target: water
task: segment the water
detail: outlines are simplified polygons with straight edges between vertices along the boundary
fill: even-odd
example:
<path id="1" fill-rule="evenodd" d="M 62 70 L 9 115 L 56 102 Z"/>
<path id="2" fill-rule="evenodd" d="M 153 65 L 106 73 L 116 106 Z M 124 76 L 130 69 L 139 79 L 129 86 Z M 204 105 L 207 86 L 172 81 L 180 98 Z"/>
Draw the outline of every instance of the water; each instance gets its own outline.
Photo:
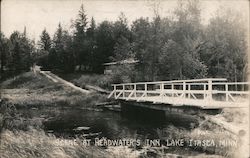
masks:
<path id="1" fill-rule="evenodd" d="M 119 112 L 109 111 L 96 111 L 76 109 L 61 109 L 57 115 L 57 116 L 44 123 L 46 130 L 53 130 L 55 134 L 61 134 L 63 133 L 68 136 L 78 134 L 91 134 L 93 135 L 98 134 L 98 137 L 106 137 L 112 139 L 122 138 L 145 137 L 158 137 L 156 132 L 157 128 L 161 129 L 167 126 L 161 123 L 157 123 L 149 122 L 141 120 L 134 120 L 133 118 L 129 118 L 123 115 Z M 74 130 L 78 127 L 91 127 L 86 130 L 82 130 L 81 132 Z"/>
<path id="2" fill-rule="evenodd" d="M 139 108 L 135 111 L 136 107 L 131 107 L 132 111 L 121 112 L 105 110 L 101 111 L 82 109 L 55 107 L 44 107 L 39 109 L 35 108 L 31 109 L 18 109 L 19 113 L 24 118 L 32 118 L 36 120 L 42 120 L 42 127 L 46 133 L 51 133 L 59 138 L 67 138 L 61 140 L 72 140 L 75 138 L 80 138 L 80 140 L 86 139 L 91 140 L 92 146 L 95 142 L 95 139 L 98 138 L 100 139 L 104 137 L 110 140 L 121 140 L 125 139 L 134 140 L 140 140 L 140 146 L 135 145 L 137 151 L 144 150 L 143 147 L 147 145 L 145 140 L 160 140 L 160 145 L 156 144 L 156 148 L 162 145 L 166 145 L 166 141 L 160 137 L 163 131 L 167 132 L 170 136 L 170 139 L 172 134 L 176 134 L 180 128 L 183 129 L 190 130 L 189 126 L 192 122 L 185 118 L 185 119 L 170 117 L 165 117 L 165 112 L 161 111 L 152 111 L 148 109 Z M 198 153 L 192 149 L 180 147 L 172 147 L 168 149 L 168 152 L 188 154 Z M 79 127 L 82 127 L 82 130 L 75 130 Z M 163 136 L 169 136 L 164 133 Z"/>
<path id="3" fill-rule="evenodd" d="M 104 110 L 105 111 L 98 111 L 82 109 L 66 108 L 50 108 L 43 109 L 37 109 L 23 110 L 22 112 L 25 117 L 37 117 L 44 118 L 43 125 L 44 130 L 57 136 L 62 137 L 74 137 L 77 135 L 83 135 L 90 138 L 99 137 L 105 137 L 111 139 L 134 138 L 138 138 L 143 139 L 147 138 L 152 139 L 157 139 L 158 137 L 157 131 L 161 130 L 169 126 L 174 125 L 180 128 L 186 128 L 181 124 L 175 124 L 177 123 L 172 121 L 168 122 L 165 117 L 164 119 L 162 116 L 154 117 L 154 113 L 150 112 L 151 117 L 143 117 L 143 112 L 141 112 L 132 116 L 120 112 Z M 83 127 L 83 130 L 76 130 L 77 127 Z"/>

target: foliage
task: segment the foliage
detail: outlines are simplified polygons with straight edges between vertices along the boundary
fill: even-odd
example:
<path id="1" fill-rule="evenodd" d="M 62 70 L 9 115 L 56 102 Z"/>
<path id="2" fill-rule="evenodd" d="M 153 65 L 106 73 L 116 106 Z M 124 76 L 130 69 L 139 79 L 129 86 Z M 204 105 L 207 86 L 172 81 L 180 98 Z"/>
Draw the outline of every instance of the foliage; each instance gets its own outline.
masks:
<path id="1" fill-rule="evenodd" d="M 67 31 L 59 24 L 52 41 L 45 28 L 41 35 L 38 44 L 38 48 L 35 52 L 34 45 L 26 36 L 26 30 L 22 34 L 16 31 L 12 34 L 10 38 L 6 38 L 1 34 L 0 42 L 1 56 L 1 74 L 7 70 L 19 73 L 19 72 L 28 70 L 31 64 L 36 62 L 45 69 L 54 70 L 66 73 L 74 73 L 75 71 L 101 74 L 105 68 L 103 64 L 110 62 L 117 62 L 129 59 L 139 60 L 139 63 L 133 67 L 126 65 L 118 66 L 112 68 L 118 77 L 113 76 L 115 81 L 146 81 L 180 79 L 189 79 L 209 77 L 221 77 L 226 78 L 231 81 L 242 81 L 246 80 L 247 68 L 247 42 L 246 35 L 247 29 L 240 14 L 232 10 L 228 10 L 224 8 L 220 8 L 214 16 L 210 19 L 208 24 L 203 24 L 201 16 L 201 7 L 198 0 L 193 0 L 189 1 L 179 1 L 177 6 L 170 16 L 161 17 L 157 10 L 157 5 L 154 9 L 154 16 L 152 20 L 148 18 L 140 18 L 136 20 L 129 26 L 128 21 L 125 15 L 121 13 L 116 21 L 112 22 L 106 20 L 96 24 L 93 16 L 89 22 L 83 4 L 81 6 L 76 19 L 72 23 L 73 32 Z"/>
<path id="2" fill-rule="evenodd" d="M 89 52 L 88 52 L 86 47 L 87 47 L 86 31 L 87 27 L 87 19 L 83 5 L 82 4 L 78 13 L 78 16 L 73 25 L 75 29 L 75 31 L 73 37 L 73 41 L 74 41 L 73 45 L 74 51 L 76 55 L 76 64 L 79 65 L 79 70 L 81 70 L 82 66 L 82 65 L 86 66 L 87 60 L 89 56 Z"/>
<path id="3" fill-rule="evenodd" d="M 246 28 L 241 18 L 236 14 L 230 10 L 222 10 L 217 13 L 216 17 L 212 18 L 206 30 L 206 35 L 205 39 L 208 41 L 202 55 L 202 58 L 208 67 L 208 75 L 216 77 L 223 77 L 227 78 L 232 81 L 239 81 L 246 80 L 247 62 L 247 49 Z"/>
<path id="4" fill-rule="evenodd" d="M 50 51 L 51 51 L 52 41 L 50 37 L 50 36 L 46 30 L 45 28 L 40 36 L 40 40 L 38 42 L 39 51 L 32 57 L 36 59 L 34 60 L 37 61 L 39 65 L 43 66 L 45 68 L 49 68 L 49 66 L 50 64 L 48 59 Z"/>

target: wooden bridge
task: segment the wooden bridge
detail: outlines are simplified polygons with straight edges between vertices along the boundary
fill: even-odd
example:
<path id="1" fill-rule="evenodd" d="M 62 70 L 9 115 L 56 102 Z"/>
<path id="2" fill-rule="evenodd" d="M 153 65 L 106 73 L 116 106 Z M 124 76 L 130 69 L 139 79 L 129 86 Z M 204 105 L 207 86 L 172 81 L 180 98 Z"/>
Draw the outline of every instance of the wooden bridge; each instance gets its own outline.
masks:
<path id="1" fill-rule="evenodd" d="M 227 82 L 227 79 L 223 78 L 208 78 L 204 79 L 182 80 L 150 82 L 127 83 L 121 84 L 112 84 L 113 90 L 108 97 L 109 98 L 113 97 L 115 100 L 132 101 L 143 103 L 144 102 L 151 103 L 152 107 L 155 104 L 162 104 L 171 105 L 175 107 L 182 106 L 193 106 L 198 107 L 202 109 L 211 109 L 234 108 L 240 108 L 249 106 L 249 97 L 248 82 Z"/>

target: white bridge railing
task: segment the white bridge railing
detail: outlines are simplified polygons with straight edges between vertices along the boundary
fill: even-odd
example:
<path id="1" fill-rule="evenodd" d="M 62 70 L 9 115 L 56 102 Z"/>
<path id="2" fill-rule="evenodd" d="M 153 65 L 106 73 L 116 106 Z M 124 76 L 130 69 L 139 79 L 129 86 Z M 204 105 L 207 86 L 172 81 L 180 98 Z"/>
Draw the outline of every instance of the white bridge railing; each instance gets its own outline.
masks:
<path id="1" fill-rule="evenodd" d="M 248 82 L 229 82 L 224 78 L 209 78 L 205 79 L 183 80 L 151 82 L 126 83 L 122 84 L 113 84 L 113 90 L 108 97 L 109 98 L 113 97 L 116 99 L 131 100 L 135 100 L 139 102 L 150 101 L 156 103 L 164 103 L 176 105 L 180 105 L 187 104 L 185 105 L 206 106 L 225 106 L 234 103 L 233 105 L 240 104 L 247 104 L 249 101 L 249 97 Z"/>

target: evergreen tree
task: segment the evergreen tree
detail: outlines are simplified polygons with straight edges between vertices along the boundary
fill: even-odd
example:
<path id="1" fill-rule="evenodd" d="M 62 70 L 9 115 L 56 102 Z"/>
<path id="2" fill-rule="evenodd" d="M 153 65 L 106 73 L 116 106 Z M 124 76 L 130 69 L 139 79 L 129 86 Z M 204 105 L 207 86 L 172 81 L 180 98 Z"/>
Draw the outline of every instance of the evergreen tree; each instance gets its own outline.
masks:
<path id="1" fill-rule="evenodd" d="M 82 4 L 78 13 L 78 16 L 74 23 L 75 32 L 74 35 L 74 46 L 73 44 L 75 55 L 76 53 L 76 64 L 79 65 L 79 70 L 81 70 L 82 65 L 86 66 L 87 64 L 86 65 L 89 55 L 86 49 L 87 45 L 86 35 L 87 23 L 87 19 L 83 5 Z"/>
<path id="2" fill-rule="evenodd" d="M 52 42 L 50 36 L 46 30 L 45 28 L 42 32 L 42 34 L 40 36 L 40 40 L 38 44 L 40 49 L 41 50 L 49 52 L 51 48 Z"/>
<path id="3" fill-rule="evenodd" d="M 93 16 L 91 19 L 90 26 L 87 30 L 86 32 L 87 40 L 87 50 L 88 58 L 86 62 L 87 66 L 88 64 L 89 70 L 89 71 L 93 71 L 94 63 L 95 59 L 93 58 L 95 58 L 94 54 L 95 56 L 96 46 L 96 24 L 94 19 Z"/>
<path id="4" fill-rule="evenodd" d="M 73 52 L 73 41 L 72 36 L 67 32 L 69 31 L 64 30 L 63 33 L 62 38 L 62 42 L 64 47 L 63 48 L 63 68 L 62 66 L 63 71 L 67 73 L 74 72 L 74 67 L 75 65 L 74 60 L 75 58 Z"/>
<path id="5" fill-rule="evenodd" d="M 96 45 L 94 55 L 94 59 L 93 63 L 94 63 L 93 67 L 93 71 L 97 73 L 103 73 L 103 63 L 107 62 L 111 62 L 109 58 L 114 55 L 114 47 L 115 43 L 113 31 L 113 24 L 107 21 L 104 21 L 97 27 L 96 32 Z"/>
<path id="6" fill-rule="evenodd" d="M 0 78 L 1 78 L 4 72 L 7 67 L 9 54 L 9 43 L 7 38 L 5 38 L 5 37 L 1 32 L 0 35 L 0 71 L 1 73 Z"/>
<path id="7" fill-rule="evenodd" d="M 38 60 L 39 64 L 40 65 L 44 68 L 50 68 L 49 57 L 49 53 L 51 49 L 52 42 L 50 37 L 45 28 L 42 32 L 41 36 L 40 34 L 40 39 L 38 43 L 39 47 L 39 56 L 37 60 Z"/>
<path id="8" fill-rule="evenodd" d="M 63 40 L 63 31 L 60 23 L 59 22 L 58 28 L 54 36 L 53 40 L 53 44 L 52 46 L 53 50 L 51 51 L 51 55 L 49 55 L 50 59 L 49 60 L 50 63 L 53 63 L 53 65 L 52 65 L 54 69 L 62 69 L 63 65 L 63 47 L 64 49 Z"/>
<path id="9" fill-rule="evenodd" d="M 29 70 L 29 69 L 31 65 L 31 56 L 32 48 L 33 48 L 32 44 L 28 39 L 25 34 L 22 34 L 16 31 L 12 33 L 10 37 L 10 54 L 11 52 L 10 64 L 9 66 L 11 70 L 12 70 L 16 73 L 20 73 L 20 72 Z"/>

